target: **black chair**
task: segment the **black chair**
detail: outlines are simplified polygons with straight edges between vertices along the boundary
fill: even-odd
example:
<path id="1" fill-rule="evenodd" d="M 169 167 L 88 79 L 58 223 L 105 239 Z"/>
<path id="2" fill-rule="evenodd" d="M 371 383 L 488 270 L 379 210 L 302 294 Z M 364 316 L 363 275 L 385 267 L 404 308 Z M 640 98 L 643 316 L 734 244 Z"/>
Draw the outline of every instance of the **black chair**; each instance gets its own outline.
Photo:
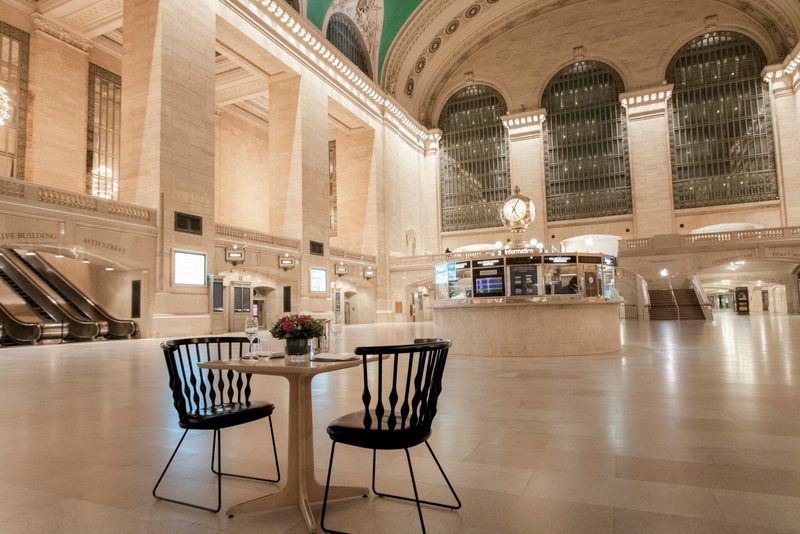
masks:
<path id="1" fill-rule="evenodd" d="M 327 431 L 332 440 L 331 452 L 320 524 L 324 532 L 339 533 L 325 528 L 325 517 L 336 444 L 340 443 L 373 450 L 372 489 L 375 495 L 408 501 L 416 503 L 422 531 L 426 533 L 421 504 L 426 504 L 455 510 L 461 507 L 461 502 L 427 440 L 431 434 L 431 427 L 437 411 L 438 398 L 442 390 L 442 379 L 450 344 L 446 339 L 417 339 L 413 345 L 359 347 L 355 349 L 355 354 L 362 356 L 363 379 L 364 385 L 362 396 L 364 410 L 351 413 L 333 421 L 328 427 Z M 457 504 L 446 504 L 421 500 L 418 494 L 410 455 L 407 449 L 425 443 Z M 414 493 L 413 498 L 379 492 L 376 488 L 376 464 L 377 450 L 396 450 L 403 449 L 406 455 Z M 367 358 L 372 355 L 378 356 L 376 386 L 371 391 L 368 371 Z"/>
<path id="2" fill-rule="evenodd" d="M 221 507 L 221 476 L 227 476 L 273 483 L 280 482 L 280 472 L 271 416 L 275 408 L 271 403 L 250 401 L 251 387 L 251 374 L 199 368 L 197 364 L 202 362 L 240 358 L 250 341 L 243 337 L 208 337 L 166 341 L 161 344 L 165 357 L 174 404 L 179 417 L 179 426 L 185 430 L 153 490 L 153 496 L 162 500 L 218 513 Z M 159 496 L 156 491 L 189 430 L 213 430 L 211 469 L 217 477 L 217 506 L 212 508 Z M 260 478 L 223 472 L 221 465 L 221 429 L 268 418 L 277 475 L 275 479 Z M 216 468 L 214 459 L 216 451 Z"/>

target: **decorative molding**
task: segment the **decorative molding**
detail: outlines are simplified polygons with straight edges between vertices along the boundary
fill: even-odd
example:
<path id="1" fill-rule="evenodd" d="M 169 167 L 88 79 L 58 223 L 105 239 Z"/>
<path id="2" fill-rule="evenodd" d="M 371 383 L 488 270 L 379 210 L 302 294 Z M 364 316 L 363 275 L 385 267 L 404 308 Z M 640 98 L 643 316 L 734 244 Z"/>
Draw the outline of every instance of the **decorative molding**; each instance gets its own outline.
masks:
<path id="1" fill-rule="evenodd" d="M 620 94 L 619 99 L 622 105 L 627 110 L 627 116 L 632 120 L 666 114 L 668 107 L 668 102 L 671 97 L 673 89 L 673 84 L 666 84 L 653 88 L 646 88 Z"/>
<path id="2" fill-rule="evenodd" d="M 423 150 L 425 142 L 429 139 L 429 132 L 401 108 L 371 80 L 354 66 L 343 54 L 333 47 L 329 47 L 327 41 L 318 29 L 314 28 L 307 19 L 295 20 L 296 12 L 287 12 L 274 0 L 220 0 L 225 4 L 231 7 L 236 14 L 243 17 L 264 33 L 280 39 L 283 45 L 300 59 L 308 64 L 333 85 L 338 87 L 366 109 L 382 119 L 384 123 L 394 129 L 419 150 Z"/>
<path id="3" fill-rule="evenodd" d="M 55 22 L 45 17 L 38 13 L 34 13 L 32 16 L 35 30 L 39 31 L 63 42 L 83 52 L 88 54 L 92 46 L 90 42 L 79 35 L 67 29 Z"/>
<path id="4" fill-rule="evenodd" d="M 531 111 L 523 111 L 512 114 L 505 115 L 501 117 L 503 124 L 508 130 L 509 137 L 510 141 L 514 141 L 541 137 L 543 124 L 546 119 L 546 109 L 538 109 Z"/>
<path id="5" fill-rule="evenodd" d="M 768 65 L 762 73 L 764 81 L 768 83 L 772 92 L 777 96 L 788 93 L 795 94 L 800 88 L 800 43 L 798 43 L 782 64 Z"/>
<path id="6" fill-rule="evenodd" d="M 442 137 L 442 131 L 439 129 L 433 129 L 429 131 L 430 136 L 427 143 L 425 155 L 430 156 L 437 155 L 440 147 L 439 143 Z"/>

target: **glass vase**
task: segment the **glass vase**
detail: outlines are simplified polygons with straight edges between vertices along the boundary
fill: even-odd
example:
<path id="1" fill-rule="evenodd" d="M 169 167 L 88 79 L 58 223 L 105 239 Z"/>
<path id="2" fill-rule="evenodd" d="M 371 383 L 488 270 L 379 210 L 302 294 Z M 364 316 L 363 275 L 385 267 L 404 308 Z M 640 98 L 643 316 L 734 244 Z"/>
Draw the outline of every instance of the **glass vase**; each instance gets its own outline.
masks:
<path id="1" fill-rule="evenodd" d="M 303 363 L 309 360 L 309 339 L 286 339 L 286 363 L 293 364 Z"/>

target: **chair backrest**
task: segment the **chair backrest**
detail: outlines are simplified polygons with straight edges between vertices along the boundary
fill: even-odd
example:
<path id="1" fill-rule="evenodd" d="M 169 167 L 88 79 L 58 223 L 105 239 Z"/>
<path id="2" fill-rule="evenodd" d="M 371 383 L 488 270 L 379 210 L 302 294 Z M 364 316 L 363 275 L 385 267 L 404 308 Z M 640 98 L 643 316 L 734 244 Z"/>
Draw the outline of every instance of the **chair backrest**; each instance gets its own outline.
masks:
<path id="1" fill-rule="evenodd" d="M 206 337 L 164 341 L 161 345 L 169 374 L 169 385 L 172 390 L 174 405 L 179 417 L 183 422 L 189 413 L 226 403 L 249 404 L 251 374 L 224 370 L 200 369 L 197 364 L 203 362 L 240 358 L 249 347 L 249 341 L 244 337 Z"/>
<path id="2" fill-rule="evenodd" d="M 429 430 L 437 411 L 437 402 L 442 389 L 442 379 L 448 353 L 451 344 L 448 340 L 438 339 L 436 340 L 406 345 L 359 347 L 355 349 L 355 354 L 362 356 L 363 379 L 364 383 L 362 398 L 364 406 L 364 428 L 390 431 L 419 427 Z M 374 387 L 370 387 L 370 378 L 368 370 L 368 356 L 379 356 L 375 365 L 376 377 Z"/>

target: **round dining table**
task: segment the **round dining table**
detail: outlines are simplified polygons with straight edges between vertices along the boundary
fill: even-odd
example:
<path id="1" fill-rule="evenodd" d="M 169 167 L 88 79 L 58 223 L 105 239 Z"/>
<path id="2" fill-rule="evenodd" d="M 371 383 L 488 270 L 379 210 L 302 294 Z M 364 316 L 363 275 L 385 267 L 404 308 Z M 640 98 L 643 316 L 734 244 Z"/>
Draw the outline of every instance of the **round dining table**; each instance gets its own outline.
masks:
<path id="1" fill-rule="evenodd" d="M 236 359 L 212 361 L 199 363 L 200 368 L 226 370 L 245 373 L 286 377 L 289 385 L 288 464 L 286 468 L 286 483 L 279 491 L 234 505 L 226 510 L 229 517 L 239 514 L 295 506 L 299 508 L 310 533 L 317 532 L 316 522 L 310 503 L 323 501 L 325 487 L 316 480 L 314 472 L 313 426 L 311 384 L 313 377 L 319 374 L 355 367 L 362 364 L 361 356 L 344 359 L 347 355 L 335 355 L 327 359 L 320 355 L 317 359 L 298 364 L 290 363 L 282 358 L 256 361 Z M 339 499 L 366 496 L 370 493 L 368 487 L 330 486 L 329 499 Z M 368 362 L 376 361 L 378 357 L 369 357 Z"/>

